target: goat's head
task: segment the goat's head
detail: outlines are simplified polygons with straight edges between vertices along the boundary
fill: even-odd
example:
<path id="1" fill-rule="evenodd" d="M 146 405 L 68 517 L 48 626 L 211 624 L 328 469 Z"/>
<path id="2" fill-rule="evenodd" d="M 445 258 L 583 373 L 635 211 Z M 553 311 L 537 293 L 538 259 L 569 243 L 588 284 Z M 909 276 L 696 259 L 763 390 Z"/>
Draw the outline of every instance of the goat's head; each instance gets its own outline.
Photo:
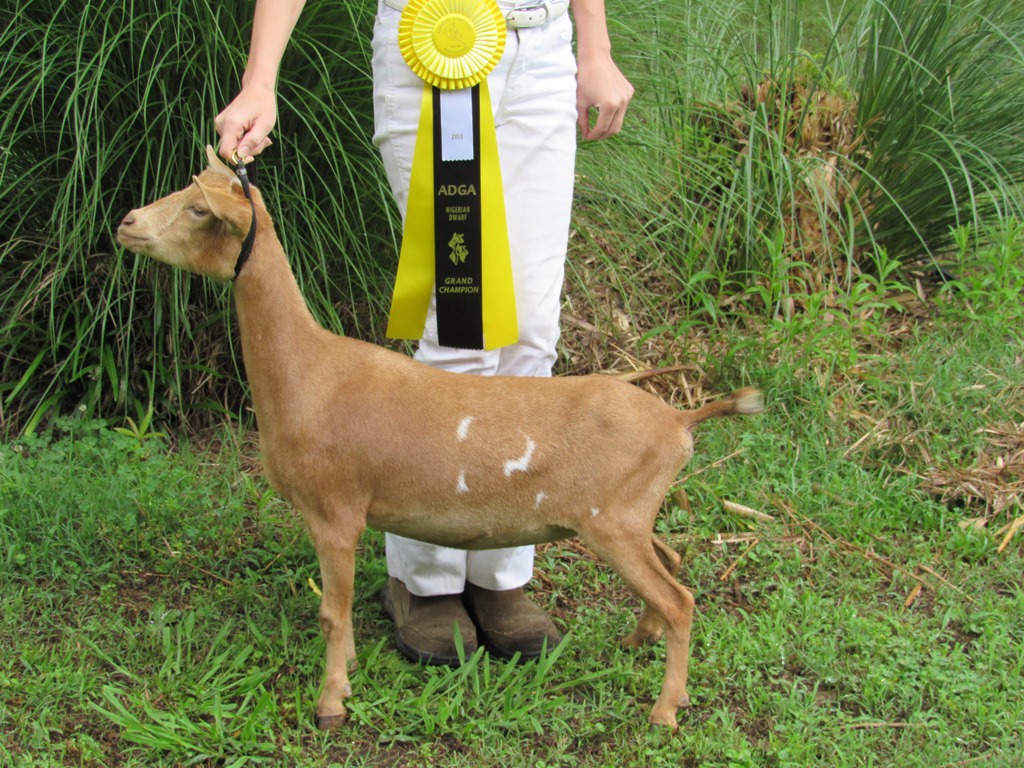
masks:
<path id="1" fill-rule="evenodd" d="M 211 147 L 206 146 L 206 155 L 209 165 L 188 187 L 128 213 L 116 231 L 118 242 L 132 252 L 223 281 L 233 279 L 235 265 L 244 239 L 252 224 L 252 210 L 235 172 L 222 162 Z"/>

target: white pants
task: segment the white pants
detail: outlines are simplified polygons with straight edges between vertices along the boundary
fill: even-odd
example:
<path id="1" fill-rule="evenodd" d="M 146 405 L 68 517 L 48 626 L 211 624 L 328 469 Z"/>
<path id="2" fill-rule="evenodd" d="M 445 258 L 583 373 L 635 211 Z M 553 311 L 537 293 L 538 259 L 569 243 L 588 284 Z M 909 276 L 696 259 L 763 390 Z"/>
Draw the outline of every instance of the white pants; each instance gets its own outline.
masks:
<path id="1" fill-rule="evenodd" d="M 561 293 L 572 203 L 576 139 L 576 66 L 572 51 L 572 26 L 568 13 L 540 28 L 509 30 L 503 58 L 487 79 L 495 120 L 506 207 L 519 328 L 519 343 L 492 351 L 453 349 L 439 346 L 433 301 L 429 310 L 425 332 L 414 357 L 427 364 L 455 372 L 488 375 L 549 376 L 556 357 Z M 406 208 L 423 85 L 403 60 L 397 44 L 399 12 L 381 3 L 373 35 L 375 136 L 393 192 L 404 217 Z M 414 595 L 461 594 L 467 581 L 489 590 L 504 590 L 522 586 L 532 577 L 534 550 L 532 546 L 471 552 L 440 547 L 388 534 L 386 544 L 389 574 L 404 581 Z M 498 0 L 501 7 L 510 9 L 516 2 Z"/>

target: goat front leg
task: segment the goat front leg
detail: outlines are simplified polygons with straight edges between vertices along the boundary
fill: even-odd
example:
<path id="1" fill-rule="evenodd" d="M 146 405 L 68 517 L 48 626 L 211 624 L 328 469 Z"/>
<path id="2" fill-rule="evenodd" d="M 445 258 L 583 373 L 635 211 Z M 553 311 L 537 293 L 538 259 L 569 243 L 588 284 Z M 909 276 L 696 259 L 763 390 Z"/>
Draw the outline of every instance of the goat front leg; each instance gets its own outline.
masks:
<path id="1" fill-rule="evenodd" d="M 347 672 L 356 668 L 356 661 L 352 617 L 356 545 L 358 534 L 340 539 L 334 531 L 321 535 L 314 534 L 314 544 L 318 554 L 323 586 L 319 617 L 326 647 L 325 669 L 322 689 L 317 704 L 317 724 L 320 729 L 329 730 L 343 725 L 348 716 L 343 702 L 353 694 Z"/>

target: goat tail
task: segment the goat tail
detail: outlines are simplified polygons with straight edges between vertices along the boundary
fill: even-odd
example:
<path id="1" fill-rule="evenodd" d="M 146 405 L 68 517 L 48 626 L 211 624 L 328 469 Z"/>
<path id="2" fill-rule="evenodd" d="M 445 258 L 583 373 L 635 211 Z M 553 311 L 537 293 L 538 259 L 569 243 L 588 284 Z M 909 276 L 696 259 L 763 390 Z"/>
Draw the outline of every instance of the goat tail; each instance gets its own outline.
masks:
<path id="1" fill-rule="evenodd" d="M 756 414 L 764 410 L 762 395 L 756 388 L 743 388 L 735 391 L 723 399 L 709 403 L 695 410 L 679 412 L 686 427 L 690 428 L 708 419 L 721 416 Z"/>

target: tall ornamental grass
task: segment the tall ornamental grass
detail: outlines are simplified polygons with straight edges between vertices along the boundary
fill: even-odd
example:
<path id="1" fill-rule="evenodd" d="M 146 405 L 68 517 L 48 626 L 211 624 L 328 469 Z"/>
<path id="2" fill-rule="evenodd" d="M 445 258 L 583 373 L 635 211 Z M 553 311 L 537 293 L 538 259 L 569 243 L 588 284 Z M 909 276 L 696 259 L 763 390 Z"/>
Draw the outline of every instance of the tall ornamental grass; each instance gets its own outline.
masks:
<path id="1" fill-rule="evenodd" d="M 776 310 L 785 296 L 812 291 L 850 291 L 861 273 L 887 277 L 901 264 L 941 260 L 954 246 L 954 233 L 967 229 L 979 244 L 989 230 L 1003 230 L 1022 217 L 1024 165 L 1024 5 L 990 0 L 869 0 L 826 2 L 787 0 L 682 0 L 672 3 L 644 0 L 614 6 L 616 53 L 638 88 L 629 129 L 618 142 L 588 148 L 582 159 L 578 223 L 592 246 L 615 230 L 624 246 L 615 256 L 616 266 L 673 275 L 685 307 L 715 311 L 724 294 L 754 292 Z"/>
<path id="2" fill-rule="evenodd" d="M 705 320 L 740 298 L 752 308 L 793 311 L 809 293 L 839 303 L 873 280 L 873 298 L 910 262 L 936 260 L 1022 221 L 1024 165 L 1024 5 L 990 0 L 607 0 L 616 59 L 638 89 L 622 136 L 581 147 L 570 294 L 609 284 L 658 310 L 657 324 Z M 245 408 L 227 290 L 123 253 L 112 233 L 126 210 L 183 186 L 202 163 L 202 146 L 217 141 L 211 120 L 236 92 L 250 33 L 251 2 L 0 0 L 0 416 L 4 431 L 33 431 L 63 413 L 142 419 L 153 408 L 159 422 L 207 423 Z M 373 123 L 367 47 L 376 3 L 372 0 L 327 0 L 307 6 L 283 65 L 276 144 L 258 163 L 258 175 L 303 288 L 318 318 L 329 327 L 379 341 L 398 249 L 395 214 L 370 137 Z"/>
<path id="3" fill-rule="evenodd" d="M 93 0 L 84 4 L 55 0 L 2 0 L 0 47 L 0 417 L 15 428 L 30 431 L 59 413 L 137 416 L 153 405 L 164 417 L 176 415 L 200 423 L 242 402 L 228 290 L 124 253 L 113 241 L 117 224 L 128 210 L 186 185 L 203 164 L 202 146 L 218 142 L 212 118 L 236 94 L 248 44 L 252 2 Z M 374 3 L 325 0 L 309 10 L 297 29 L 282 69 L 279 121 L 274 148 L 258 161 L 258 180 L 276 217 L 289 223 L 280 233 L 315 314 L 328 326 L 372 335 L 387 281 L 395 248 L 389 198 L 369 136 L 373 116 L 368 74 L 368 39 Z"/>
<path id="4" fill-rule="evenodd" d="M 1021 183 L 1024 177 L 1024 5 L 1012 2 L 947 0 L 889 0 L 872 4 L 870 12 L 861 16 L 843 57 L 851 61 L 851 81 L 859 100 L 859 116 L 870 150 L 857 189 L 869 208 L 870 233 L 894 253 L 911 253 L 920 248 L 932 251 L 950 246 L 952 230 L 966 226 L 977 230 L 998 219 L 1022 219 Z"/>

